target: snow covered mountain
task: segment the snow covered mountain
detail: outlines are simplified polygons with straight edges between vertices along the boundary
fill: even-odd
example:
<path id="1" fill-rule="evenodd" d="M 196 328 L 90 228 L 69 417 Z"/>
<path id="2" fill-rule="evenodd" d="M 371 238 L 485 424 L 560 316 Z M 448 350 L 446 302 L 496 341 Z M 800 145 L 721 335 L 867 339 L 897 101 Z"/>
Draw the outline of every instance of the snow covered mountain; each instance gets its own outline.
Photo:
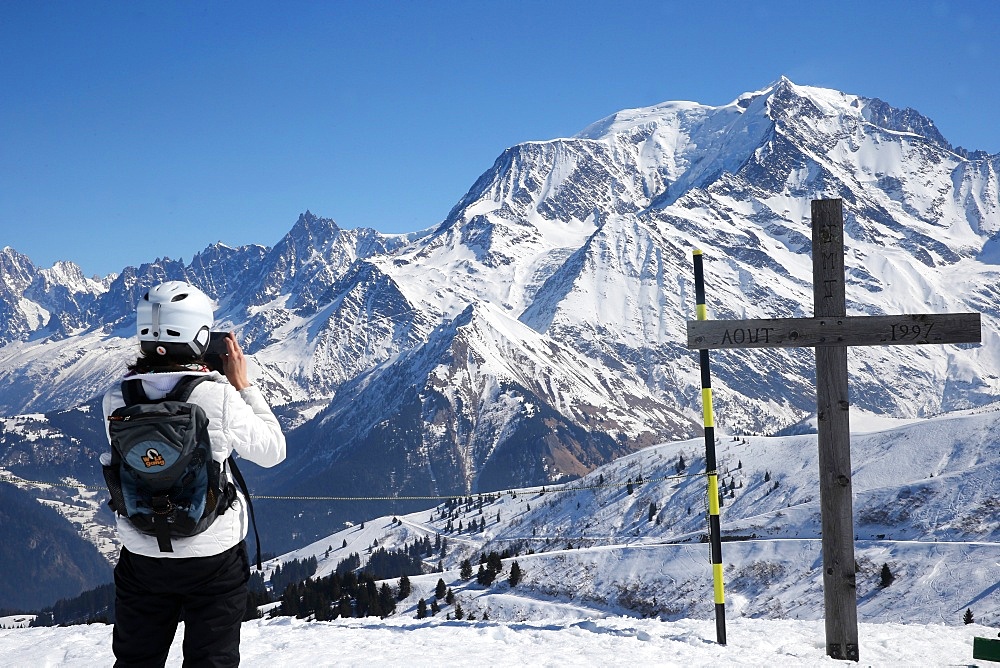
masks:
<path id="1" fill-rule="evenodd" d="M 981 310 L 984 325 L 982 346 L 915 346 L 850 352 L 852 401 L 859 409 L 908 419 L 985 405 L 1000 392 L 1000 341 L 997 336 L 1000 249 L 1000 156 L 952 147 L 929 120 L 910 108 L 782 80 L 718 108 L 681 101 L 619 112 L 568 138 L 522 144 L 506 150 L 436 227 L 405 236 L 342 228 L 306 211 L 275 248 L 212 246 L 187 263 L 163 258 L 100 280 L 84 278 L 71 262 L 41 270 L 11 248 L 0 253 L 0 415 L 62 410 L 88 402 L 114 381 L 134 353 L 132 308 L 142 289 L 163 279 L 185 278 L 218 299 L 221 326 L 237 328 L 252 356 L 253 372 L 289 427 L 290 461 L 260 479 L 283 493 L 447 494 L 568 480 L 649 444 L 695 435 L 700 420 L 698 358 L 685 348 L 685 321 L 694 315 L 691 250 L 705 252 L 709 311 L 717 318 L 811 316 L 810 199 L 836 197 L 845 200 L 849 314 Z M 717 423 L 728 430 L 768 434 L 798 422 L 814 410 L 814 357 L 809 350 L 786 349 L 712 353 Z M 298 537 L 321 535 L 347 516 L 338 513 Z"/>

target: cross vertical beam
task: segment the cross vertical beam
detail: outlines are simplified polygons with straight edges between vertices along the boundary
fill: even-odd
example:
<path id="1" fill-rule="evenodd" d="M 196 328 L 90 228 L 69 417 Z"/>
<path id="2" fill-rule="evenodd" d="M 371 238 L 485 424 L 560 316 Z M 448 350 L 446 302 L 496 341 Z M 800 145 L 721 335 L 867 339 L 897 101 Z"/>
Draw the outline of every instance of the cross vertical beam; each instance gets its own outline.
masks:
<path id="1" fill-rule="evenodd" d="M 859 661 L 859 650 L 853 524 L 852 473 L 850 443 L 847 346 L 817 346 L 815 350 L 817 377 L 817 403 L 823 571 L 827 655 L 835 659 Z M 838 200 L 812 200 L 812 235 L 815 317 L 836 319 L 846 317 L 846 302 L 842 202 Z"/>

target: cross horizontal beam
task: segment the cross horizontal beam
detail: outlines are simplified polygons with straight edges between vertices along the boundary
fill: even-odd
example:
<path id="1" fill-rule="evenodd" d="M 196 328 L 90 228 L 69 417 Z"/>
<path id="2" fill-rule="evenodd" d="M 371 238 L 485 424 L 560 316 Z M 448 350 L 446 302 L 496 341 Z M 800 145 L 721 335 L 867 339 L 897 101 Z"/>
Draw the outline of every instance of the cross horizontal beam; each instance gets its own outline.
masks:
<path id="1" fill-rule="evenodd" d="M 981 343 L 981 313 L 950 313 L 946 314 L 924 314 L 737 320 L 687 320 L 688 349 L 720 349 L 814 347 L 965 343 Z"/>

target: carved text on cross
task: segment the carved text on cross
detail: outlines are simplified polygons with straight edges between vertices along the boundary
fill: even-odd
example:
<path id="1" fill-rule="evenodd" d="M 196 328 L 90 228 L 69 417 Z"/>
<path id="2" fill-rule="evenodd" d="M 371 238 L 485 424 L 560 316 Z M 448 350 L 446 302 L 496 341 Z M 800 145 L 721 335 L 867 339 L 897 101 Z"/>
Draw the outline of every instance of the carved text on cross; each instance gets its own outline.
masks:
<path id="1" fill-rule="evenodd" d="M 838 318 L 795 318 L 728 321 L 690 321 L 688 328 L 688 347 L 698 349 L 774 348 L 787 347 L 855 346 L 960 343 L 976 343 L 980 341 L 979 333 L 980 313 L 955 313 L 951 314 L 919 314 L 884 316 L 846 316 Z"/>

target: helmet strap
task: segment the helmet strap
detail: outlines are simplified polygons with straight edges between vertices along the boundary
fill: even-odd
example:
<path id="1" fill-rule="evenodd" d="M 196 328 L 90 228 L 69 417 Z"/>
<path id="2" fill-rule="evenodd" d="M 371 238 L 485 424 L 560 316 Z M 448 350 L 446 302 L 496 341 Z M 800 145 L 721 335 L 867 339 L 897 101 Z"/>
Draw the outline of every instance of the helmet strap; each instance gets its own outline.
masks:
<path id="1" fill-rule="evenodd" d="M 187 343 L 194 353 L 196 357 L 201 357 L 207 347 L 208 341 L 210 336 L 208 327 L 202 327 L 196 335 L 194 339 L 191 342 Z"/>

